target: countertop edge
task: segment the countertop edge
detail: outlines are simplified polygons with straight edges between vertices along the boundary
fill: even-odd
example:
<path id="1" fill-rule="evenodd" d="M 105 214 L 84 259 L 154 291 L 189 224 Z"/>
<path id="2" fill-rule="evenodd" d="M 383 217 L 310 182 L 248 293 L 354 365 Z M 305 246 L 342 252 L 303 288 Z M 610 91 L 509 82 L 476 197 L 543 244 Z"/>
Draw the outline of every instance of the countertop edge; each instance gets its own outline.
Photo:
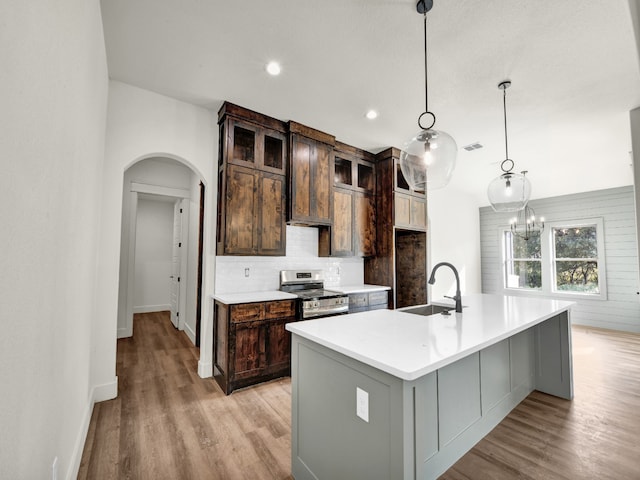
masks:
<path id="1" fill-rule="evenodd" d="M 210 296 L 213 299 L 227 305 L 246 303 L 251 303 L 269 301 L 285 300 L 298 298 L 296 295 L 278 290 L 272 291 L 263 291 L 239 293 L 218 294 L 214 294 Z"/>
<path id="2" fill-rule="evenodd" d="M 381 285 L 365 284 L 360 285 L 333 286 L 326 287 L 325 289 L 339 292 L 345 294 L 366 293 L 380 291 L 390 291 L 391 287 Z"/>

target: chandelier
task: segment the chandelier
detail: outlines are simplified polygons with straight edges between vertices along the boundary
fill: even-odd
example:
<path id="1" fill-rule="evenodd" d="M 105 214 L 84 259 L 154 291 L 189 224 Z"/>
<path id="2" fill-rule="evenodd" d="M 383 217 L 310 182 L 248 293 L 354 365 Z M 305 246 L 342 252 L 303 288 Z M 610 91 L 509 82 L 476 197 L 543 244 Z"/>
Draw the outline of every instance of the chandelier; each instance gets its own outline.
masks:
<path id="1" fill-rule="evenodd" d="M 505 143 L 505 160 L 502 161 L 501 166 L 502 174 L 496 178 L 489 184 L 487 192 L 489 200 L 494 211 L 499 212 L 513 212 L 522 210 L 529 200 L 531 193 L 531 184 L 524 174 L 519 174 L 512 172 L 514 165 L 513 160 L 509 158 L 508 151 L 507 121 L 506 110 L 506 89 L 511 86 L 511 81 L 506 80 L 497 85 L 503 92 L 503 105 L 504 121 Z"/>
<path id="2" fill-rule="evenodd" d="M 518 212 L 517 216 L 512 219 L 510 223 L 510 228 L 511 232 L 527 241 L 534 235 L 539 235 L 544 229 L 544 218 L 536 219 L 536 215 L 534 209 L 527 205 L 523 209 Z"/>
<path id="3" fill-rule="evenodd" d="M 419 0 L 416 7 L 417 12 L 423 15 L 424 21 L 424 60 L 425 82 L 425 111 L 418 117 L 418 125 L 421 130 L 404 143 L 400 158 L 401 171 L 409 185 L 415 190 L 424 191 L 428 188 L 435 189 L 445 187 L 451 178 L 455 166 L 457 151 L 457 145 L 449 134 L 433 129 L 437 116 L 428 110 L 427 67 L 427 12 L 433 7 L 433 0 Z"/>

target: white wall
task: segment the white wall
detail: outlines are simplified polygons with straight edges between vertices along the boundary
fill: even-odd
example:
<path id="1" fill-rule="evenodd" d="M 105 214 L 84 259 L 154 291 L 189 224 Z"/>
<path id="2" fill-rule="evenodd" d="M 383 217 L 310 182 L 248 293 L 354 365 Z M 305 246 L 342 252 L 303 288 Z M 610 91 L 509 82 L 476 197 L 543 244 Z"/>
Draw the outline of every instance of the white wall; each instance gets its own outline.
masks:
<path id="1" fill-rule="evenodd" d="M 165 199 L 157 199 L 142 197 L 138 201 L 136 225 L 135 266 L 135 279 L 133 305 L 134 313 L 170 310 L 170 276 L 172 272 L 172 254 L 174 214 L 174 203 Z"/>
<path id="2" fill-rule="evenodd" d="M 58 458 L 58 479 L 75 478 L 91 413 L 91 336 L 96 280 L 96 263 L 108 80 L 99 4 L 98 0 L 18 1 L 0 1 L 0 63 L 0 90 L 2 94 L 0 113 L 0 155 L 2 166 L 0 181 L 2 232 L 0 236 L 0 310 L 3 332 L 0 338 L 0 426 L 0 479 L 51 479 L 53 458 Z"/>
<path id="3" fill-rule="evenodd" d="M 105 399 L 116 394 L 117 382 L 115 370 L 120 247 L 123 177 L 125 170 L 139 159 L 150 157 L 165 157 L 177 159 L 187 163 L 198 173 L 209 188 L 205 219 L 205 254 L 204 293 L 212 292 L 213 266 L 211 245 L 214 245 L 215 207 L 210 199 L 216 196 L 215 154 L 218 142 L 215 114 L 210 111 L 116 81 L 110 81 L 105 147 L 105 167 L 103 173 L 103 192 L 100 236 L 101 240 L 98 255 L 99 267 L 97 307 L 93 347 L 92 380 L 96 385 L 104 385 Z M 211 342 L 205 340 L 202 344 L 199 372 L 202 376 L 211 375 Z M 212 329 L 209 311 L 210 303 L 205 301 L 203 316 L 203 339 L 212 337 Z"/>
<path id="4" fill-rule="evenodd" d="M 459 272 L 462 294 L 481 293 L 480 236 L 478 209 L 476 201 L 464 193 L 454 190 L 449 186 L 442 189 L 428 192 L 429 236 L 430 244 L 428 248 L 428 275 L 437 263 L 445 261 L 453 264 Z M 455 278 L 452 272 L 446 268 L 441 268 L 436 275 L 436 283 L 431 287 L 430 300 L 441 299 L 444 295 L 453 296 L 455 292 Z"/>

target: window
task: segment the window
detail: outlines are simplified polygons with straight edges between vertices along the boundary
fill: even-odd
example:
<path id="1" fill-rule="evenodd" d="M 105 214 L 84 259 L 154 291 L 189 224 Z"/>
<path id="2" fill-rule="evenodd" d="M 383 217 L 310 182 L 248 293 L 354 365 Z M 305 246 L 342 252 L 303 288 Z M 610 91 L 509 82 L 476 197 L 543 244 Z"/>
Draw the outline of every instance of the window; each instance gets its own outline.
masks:
<path id="1" fill-rule="evenodd" d="M 515 235 L 510 231 L 504 232 L 505 266 L 505 284 L 507 288 L 540 289 L 542 285 L 541 258 L 541 249 L 540 236 L 536 236 L 532 237 L 527 240 Z"/>
<path id="2" fill-rule="evenodd" d="M 577 292 L 591 294 L 599 294 L 598 254 L 597 229 L 596 224 L 571 228 L 552 228 L 553 242 L 553 256 L 554 278 L 553 290 L 557 292 Z"/>
<path id="3" fill-rule="evenodd" d="M 560 222 L 546 223 L 544 231 L 538 235 L 534 235 L 526 240 L 505 229 L 501 233 L 503 256 L 503 285 L 505 290 L 518 291 L 557 296 L 580 296 L 584 298 L 606 299 L 604 254 L 603 249 L 604 242 L 603 235 L 604 229 L 602 219 L 591 219 L 579 222 Z"/>

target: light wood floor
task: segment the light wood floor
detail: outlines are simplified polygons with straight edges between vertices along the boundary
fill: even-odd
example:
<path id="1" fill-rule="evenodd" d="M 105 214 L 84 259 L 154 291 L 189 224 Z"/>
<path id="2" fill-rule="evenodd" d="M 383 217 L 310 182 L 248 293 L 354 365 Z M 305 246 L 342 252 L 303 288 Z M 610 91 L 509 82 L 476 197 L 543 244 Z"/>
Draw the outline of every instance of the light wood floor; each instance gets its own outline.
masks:
<path id="1" fill-rule="evenodd" d="M 290 380 L 284 379 L 238 391 L 227 397 L 212 379 L 200 379 L 197 374 L 198 352 L 183 333 L 173 328 L 166 313 L 136 315 L 134 322 L 135 337 L 118 341 L 117 370 L 119 381 L 119 398 L 95 405 L 79 472 L 79 479 L 265 479 L 290 480 Z M 594 479 L 639 480 L 640 474 L 640 335 L 573 327 L 573 347 L 575 400 L 568 401 L 536 392 L 523 401 L 506 419 L 442 476 L 440 480 L 498 480 L 527 479 L 561 480 Z"/>

